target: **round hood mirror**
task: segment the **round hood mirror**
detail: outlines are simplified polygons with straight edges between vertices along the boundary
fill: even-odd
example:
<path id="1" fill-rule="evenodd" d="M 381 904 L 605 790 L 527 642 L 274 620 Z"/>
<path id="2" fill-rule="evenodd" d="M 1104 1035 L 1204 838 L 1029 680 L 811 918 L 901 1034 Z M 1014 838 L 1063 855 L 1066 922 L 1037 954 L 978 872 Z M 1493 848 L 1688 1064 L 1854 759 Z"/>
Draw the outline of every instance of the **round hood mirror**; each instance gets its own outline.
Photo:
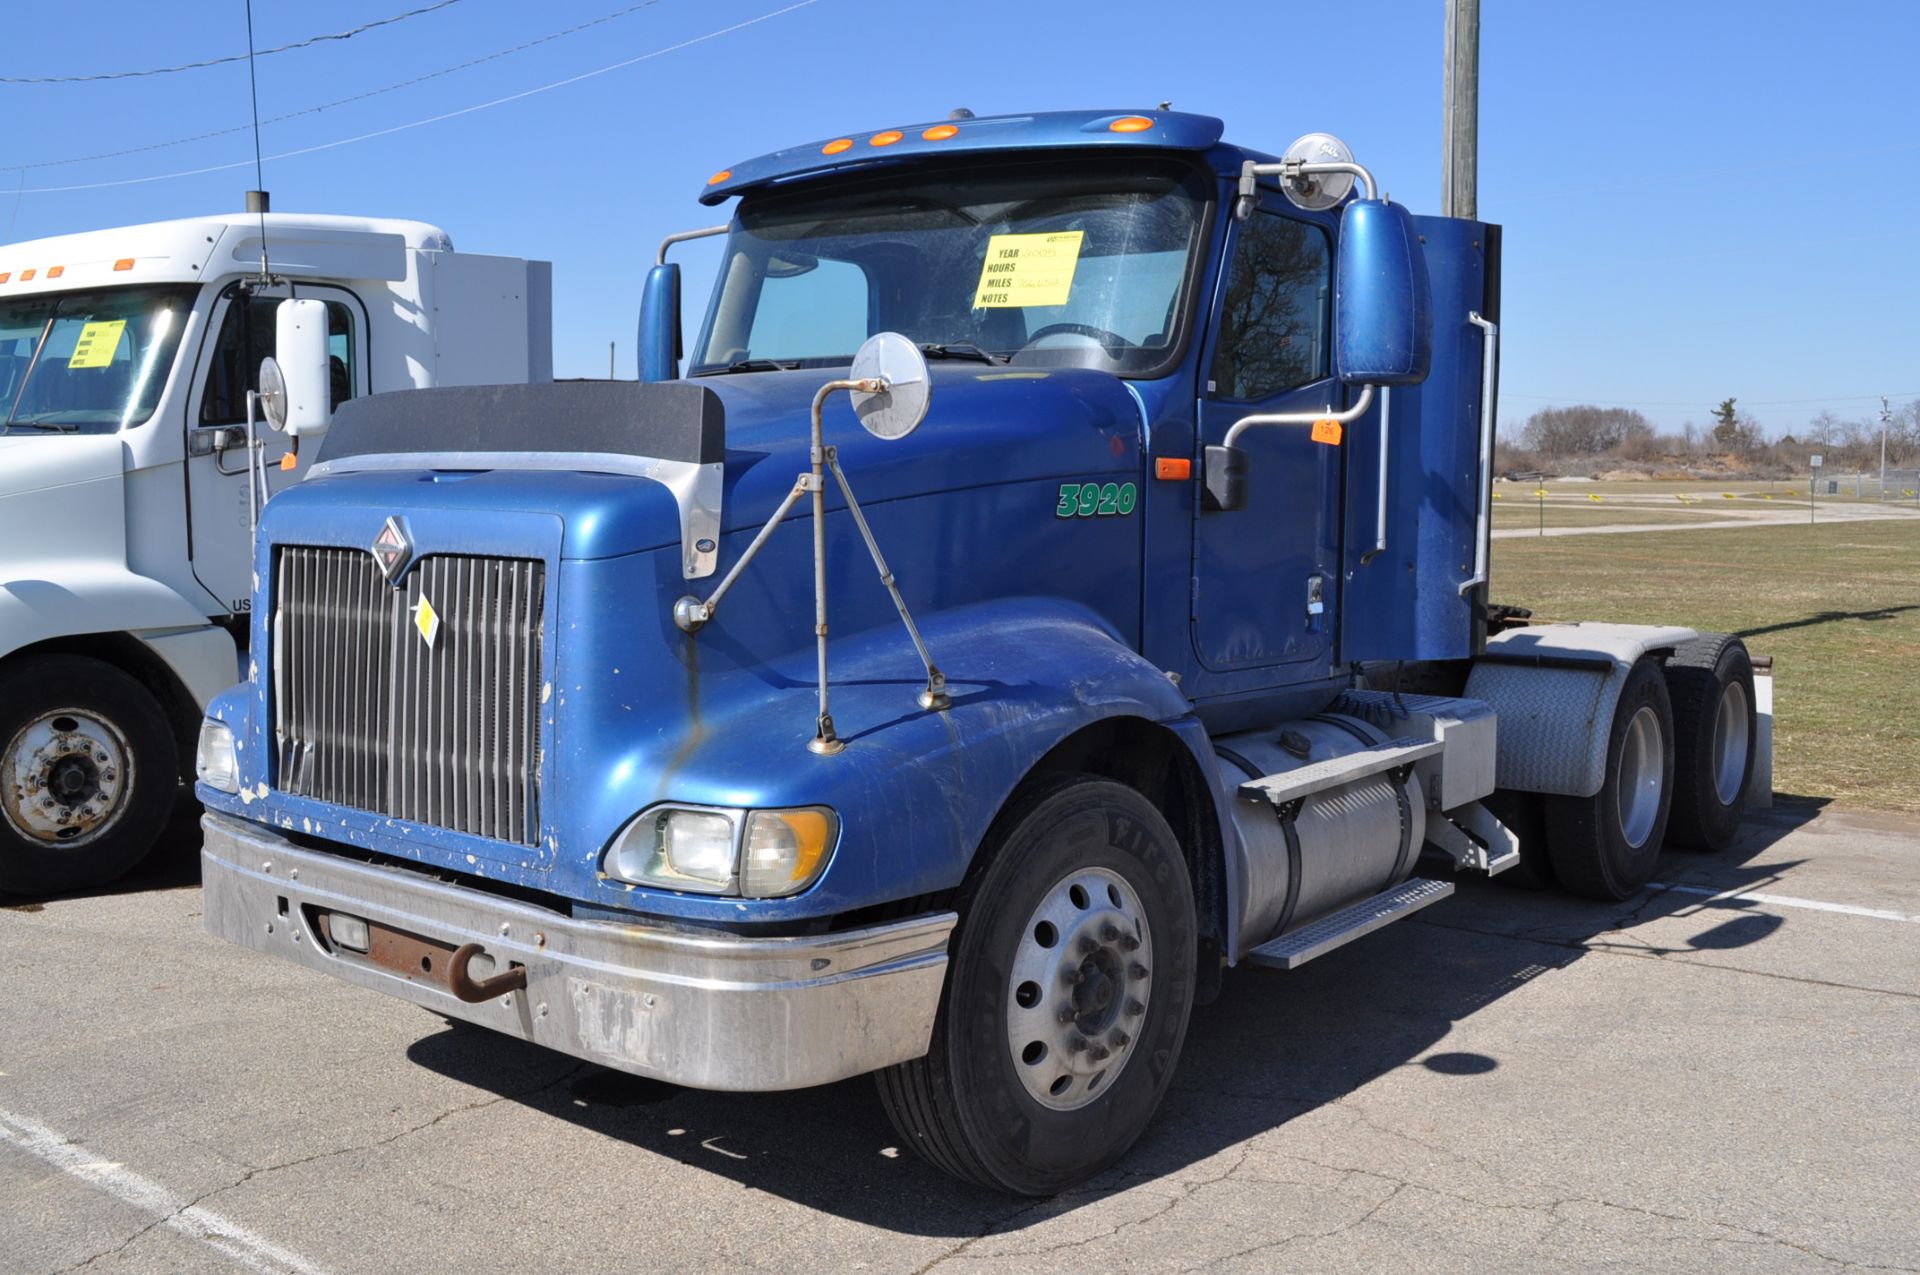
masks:
<path id="1" fill-rule="evenodd" d="M 267 421 L 275 430 L 284 431 L 287 419 L 287 391 L 285 377 L 277 361 L 270 356 L 262 359 L 258 374 L 258 398 L 261 409 Z"/>
<path id="2" fill-rule="evenodd" d="M 857 351 L 850 370 L 853 379 L 883 379 L 889 388 L 877 394 L 854 390 L 850 396 L 860 423 L 874 436 L 892 440 L 908 435 L 922 423 L 929 406 L 931 387 L 927 364 L 921 351 L 906 337 L 894 332 L 883 332 L 870 337 Z"/>
<path id="3" fill-rule="evenodd" d="M 1289 202 L 1304 210 L 1319 211 L 1333 208 L 1346 198 L 1356 182 L 1352 173 L 1320 173 L 1308 175 L 1298 183 L 1281 182 Z M 1282 158 L 1289 161 L 1353 163 L 1353 154 L 1344 142 L 1331 134 L 1316 132 L 1301 136 L 1287 148 Z"/>

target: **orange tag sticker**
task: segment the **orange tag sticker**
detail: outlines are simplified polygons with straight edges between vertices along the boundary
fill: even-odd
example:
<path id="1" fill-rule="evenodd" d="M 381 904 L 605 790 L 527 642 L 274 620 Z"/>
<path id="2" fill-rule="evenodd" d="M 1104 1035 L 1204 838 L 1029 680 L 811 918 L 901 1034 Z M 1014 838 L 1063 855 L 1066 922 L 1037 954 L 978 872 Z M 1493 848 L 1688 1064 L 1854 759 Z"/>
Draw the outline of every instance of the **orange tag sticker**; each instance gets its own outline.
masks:
<path id="1" fill-rule="evenodd" d="M 282 455 L 279 462 L 279 468 L 283 471 L 290 471 L 296 469 L 298 462 L 297 458 L 293 453 L 289 452 Z"/>
<path id="2" fill-rule="evenodd" d="M 1342 441 L 1343 431 L 1340 423 L 1330 419 L 1322 419 L 1314 422 L 1311 428 L 1311 437 L 1314 442 L 1337 447 Z"/>

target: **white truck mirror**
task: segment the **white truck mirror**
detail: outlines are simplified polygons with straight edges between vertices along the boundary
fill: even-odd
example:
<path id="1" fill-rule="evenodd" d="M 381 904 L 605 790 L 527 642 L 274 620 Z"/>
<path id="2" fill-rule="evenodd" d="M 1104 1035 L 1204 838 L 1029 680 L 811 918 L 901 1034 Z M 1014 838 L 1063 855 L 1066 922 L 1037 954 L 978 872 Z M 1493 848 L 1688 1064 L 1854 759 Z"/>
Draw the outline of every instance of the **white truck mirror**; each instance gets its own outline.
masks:
<path id="1" fill-rule="evenodd" d="M 329 351 L 327 306 L 324 301 L 293 299 L 281 302 L 276 311 L 276 352 L 274 358 L 284 384 L 284 430 L 295 437 L 317 437 L 326 431 L 330 419 L 332 380 Z"/>

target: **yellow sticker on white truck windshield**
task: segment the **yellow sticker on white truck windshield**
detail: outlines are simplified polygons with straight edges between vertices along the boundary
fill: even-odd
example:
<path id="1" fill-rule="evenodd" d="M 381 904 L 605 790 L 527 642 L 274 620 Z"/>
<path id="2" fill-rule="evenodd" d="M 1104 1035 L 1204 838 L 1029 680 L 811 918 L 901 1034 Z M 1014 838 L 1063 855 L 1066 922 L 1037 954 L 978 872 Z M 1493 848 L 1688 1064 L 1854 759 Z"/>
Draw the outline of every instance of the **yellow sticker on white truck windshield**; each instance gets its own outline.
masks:
<path id="1" fill-rule="evenodd" d="M 996 235 L 990 237 L 973 307 L 977 308 L 1041 307 L 1064 305 L 1068 301 L 1082 243 L 1083 231 Z"/>
<path id="2" fill-rule="evenodd" d="M 83 326 L 68 364 L 70 368 L 78 369 L 106 367 L 110 365 L 122 337 L 127 320 L 88 322 Z"/>

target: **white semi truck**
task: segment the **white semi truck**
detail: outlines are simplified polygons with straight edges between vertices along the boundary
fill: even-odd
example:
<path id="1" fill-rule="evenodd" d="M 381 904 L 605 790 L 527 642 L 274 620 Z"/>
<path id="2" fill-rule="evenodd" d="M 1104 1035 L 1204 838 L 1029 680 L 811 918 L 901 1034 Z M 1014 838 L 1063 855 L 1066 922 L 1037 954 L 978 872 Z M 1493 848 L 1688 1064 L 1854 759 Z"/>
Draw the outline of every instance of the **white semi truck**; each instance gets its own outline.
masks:
<path id="1" fill-rule="evenodd" d="M 551 380 L 551 266 L 545 262 L 455 252 L 445 231 L 418 221 L 249 211 L 52 237 L 0 246 L 0 891 L 40 893 L 91 887 L 119 876 L 149 852 L 192 766 L 193 743 L 205 701 L 243 675 L 258 503 L 303 475 L 314 450 L 248 419 L 262 359 L 275 354 L 277 306 L 289 298 L 323 303 L 330 403 L 400 388 Z"/>

